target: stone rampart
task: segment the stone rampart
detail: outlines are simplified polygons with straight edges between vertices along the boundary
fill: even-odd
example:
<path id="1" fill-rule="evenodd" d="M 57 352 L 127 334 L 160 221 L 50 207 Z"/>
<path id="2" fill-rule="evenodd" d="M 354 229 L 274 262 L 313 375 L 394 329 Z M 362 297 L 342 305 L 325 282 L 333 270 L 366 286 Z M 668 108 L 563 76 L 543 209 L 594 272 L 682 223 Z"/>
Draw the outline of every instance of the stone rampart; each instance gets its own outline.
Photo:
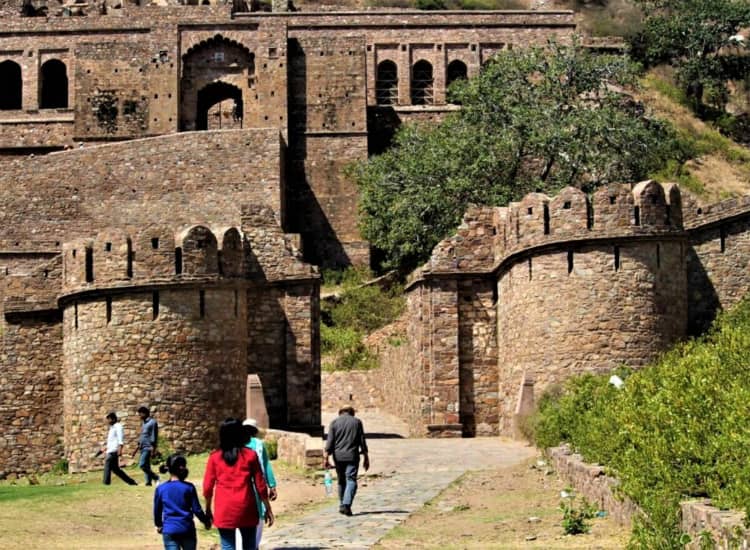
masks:
<path id="1" fill-rule="evenodd" d="M 113 226 L 137 230 L 166 221 L 173 227 L 202 221 L 215 226 L 239 225 L 241 218 L 240 204 L 265 204 L 278 213 L 282 209 L 281 150 L 283 146 L 277 129 L 184 133 L 91 147 L 5 163 L 0 178 L 0 200 L 5 206 L 0 214 L 0 250 L 14 250 L 16 242 L 28 241 L 31 234 L 56 244 L 80 237 L 90 238 L 91 231 Z M 247 171 L 248 151 L 253 151 L 253 169 Z"/>
<path id="2" fill-rule="evenodd" d="M 415 333 L 412 343 L 418 367 L 425 373 L 427 423 L 443 433 L 498 433 L 511 433 L 520 385 L 535 386 L 536 393 L 574 373 L 610 370 L 621 364 L 644 365 L 687 332 L 687 282 L 686 259 L 689 238 L 682 225 L 682 203 L 678 187 L 647 181 L 634 185 L 611 185 L 596 192 L 591 200 L 576 188 L 566 188 L 553 198 L 535 192 L 504 208 L 470 207 L 456 235 L 438 244 L 428 262 L 413 275 L 410 284 L 410 311 Z"/>

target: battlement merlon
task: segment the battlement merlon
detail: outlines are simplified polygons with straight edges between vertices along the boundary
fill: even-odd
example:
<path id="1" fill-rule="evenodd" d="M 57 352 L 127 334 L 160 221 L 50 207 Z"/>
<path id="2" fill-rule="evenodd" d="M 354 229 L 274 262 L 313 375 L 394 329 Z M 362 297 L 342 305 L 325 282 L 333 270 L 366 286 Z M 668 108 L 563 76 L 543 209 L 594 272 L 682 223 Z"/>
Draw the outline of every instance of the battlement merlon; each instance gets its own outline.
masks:
<path id="1" fill-rule="evenodd" d="M 137 232 L 130 233 L 118 228 L 106 229 L 92 239 L 78 239 L 63 244 L 62 261 L 62 299 L 84 292 L 89 293 L 101 290 L 127 290 L 133 287 L 147 287 L 191 283 L 225 283 L 234 280 L 248 280 L 260 282 L 283 282 L 289 280 L 318 279 L 317 268 L 302 261 L 290 242 L 292 237 L 284 234 L 278 223 L 278 217 L 272 208 L 265 206 L 247 206 L 242 209 L 244 231 L 232 226 L 211 227 L 203 224 L 192 225 L 173 231 L 158 225 L 151 225 Z"/>
<path id="2" fill-rule="evenodd" d="M 450 274 L 487 274 L 495 270 L 509 257 L 533 248 L 565 244 L 580 241 L 641 237 L 680 236 L 684 234 L 682 201 L 679 187 L 673 183 L 660 184 L 651 179 L 635 184 L 611 184 L 596 191 L 591 199 L 576 187 L 565 187 L 554 198 L 541 193 L 531 193 L 503 208 L 470 206 L 456 234 L 440 242 L 434 249 L 430 260 L 411 277 L 412 282 L 427 275 Z M 734 208 L 730 203 L 720 209 L 725 213 Z"/>

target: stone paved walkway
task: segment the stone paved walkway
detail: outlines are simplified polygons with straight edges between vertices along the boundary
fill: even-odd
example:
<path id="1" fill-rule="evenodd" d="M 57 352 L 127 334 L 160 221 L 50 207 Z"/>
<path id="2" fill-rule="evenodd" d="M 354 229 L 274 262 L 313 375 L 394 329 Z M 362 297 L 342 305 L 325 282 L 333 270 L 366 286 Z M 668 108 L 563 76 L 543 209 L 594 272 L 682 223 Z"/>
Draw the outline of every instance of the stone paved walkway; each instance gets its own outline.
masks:
<path id="1" fill-rule="evenodd" d="M 353 507 L 354 515 L 348 518 L 338 513 L 338 499 L 332 496 L 329 505 L 302 516 L 293 524 L 284 524 L 264 531 L 263 550 L 278 549 L 328 549 L 332 548 L 365 549 L 379 541 L 386 533 L 435 496 L 466 471 L 513 465 L 533 455 L 536 451 L 525 444 L 498 438 L 454 439 L 403 439 L 378 437 L 376 432 L 390 434 L 405 433 L 405 427 L 392 417 L 383 414 L 361 413 L 366 431 L 372 435 L 368 442 L 372 467 L 364 476 L 361 469 L 359 488 Z M 327 425 L 332 416 L 328 415 L 323 417 Z"/>

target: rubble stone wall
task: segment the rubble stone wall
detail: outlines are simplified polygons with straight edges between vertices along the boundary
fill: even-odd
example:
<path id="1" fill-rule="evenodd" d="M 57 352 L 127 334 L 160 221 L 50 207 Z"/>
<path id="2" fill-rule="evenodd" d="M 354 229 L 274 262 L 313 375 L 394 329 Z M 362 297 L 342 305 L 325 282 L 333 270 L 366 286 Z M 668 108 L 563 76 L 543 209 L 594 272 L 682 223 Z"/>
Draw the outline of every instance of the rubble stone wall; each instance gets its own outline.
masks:
<path id="1" fill-rule="evenodd" d="M 121 417 L 128 436 L 127 447 L 131 450 L 135 448 L 139 426 L 136 410 L 141 405 L 149 406 L 160 424 L 160 438 L 171 448 L 197 452 L 210 448 L 218 439 L 218 424 L 227 416 L 242 418 L 245 404 L 246 361 L 244 303 L 234 304 L 243 295 L 231 289 L 212 287 L 186 289 L 163 289 L 120 296 L 106 294 L 94 299 L 80 299 L 66 305 L 63 319 L 64 341 L 63 375 L 65 390 L 64 402 L 65 450 L 72 472 L 92 467 L 92 456 L 102 435 L 106 437 L 104 417 L 112 409 Z"/>

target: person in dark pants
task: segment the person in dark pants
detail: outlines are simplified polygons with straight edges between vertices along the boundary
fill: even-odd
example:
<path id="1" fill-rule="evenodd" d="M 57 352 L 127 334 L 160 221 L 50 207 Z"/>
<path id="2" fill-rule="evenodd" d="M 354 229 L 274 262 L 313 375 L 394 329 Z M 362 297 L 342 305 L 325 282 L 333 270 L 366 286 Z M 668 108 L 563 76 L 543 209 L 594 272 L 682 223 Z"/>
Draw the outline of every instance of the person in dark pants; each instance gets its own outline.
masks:
<path id="1" fill-rule="evenodd" d="M 124 442 L 124 431 L 122 425 L 114 412 L 111 412 L 105 417 L 110 425 L 107 438 L 106 447 L 101 450 L 100 453 L 105 453 L 105 459 L 103 477 L 103 483 L 108 486 L 111 482 L 111 473 L 117 476 L 129 485 L 137 485 L 137 482 L 125 473 L 119 466 L 119 459 L 122 454 Z"/>
<path id="2" fill-rule="evenodd" d="M 151 417 L 149 409 L 142 405 L 137 411 L 139 416 L 143 422 L 138 445 L 133 455 L 140 450 L 139 468 L 144 472 L 146 486 L 152 485 L 152 481 L 159 482 L 159 476 L 155 474 L 151 468 L 151 458 L 157 453 L 158 431 L 158 425 L 155 419 Z"/>
<path id="3" fill-rule="evenodd" d="M 370 466 L 367 446 L 362 422 L 356 418 L 354 409 L 348 405 L 339 410 L 339 416 L 330 423 L 325 449 L 323 469 L 330 468 L 329 457 L 333 456 L 337 473 L 340 505 L 339 512 L 348 516 L 352 515 L 351 506 L 357 490 L 357 477 L 360 459 L 360 454 L 364 457 L 363 466 L 366 472 Z"/>

